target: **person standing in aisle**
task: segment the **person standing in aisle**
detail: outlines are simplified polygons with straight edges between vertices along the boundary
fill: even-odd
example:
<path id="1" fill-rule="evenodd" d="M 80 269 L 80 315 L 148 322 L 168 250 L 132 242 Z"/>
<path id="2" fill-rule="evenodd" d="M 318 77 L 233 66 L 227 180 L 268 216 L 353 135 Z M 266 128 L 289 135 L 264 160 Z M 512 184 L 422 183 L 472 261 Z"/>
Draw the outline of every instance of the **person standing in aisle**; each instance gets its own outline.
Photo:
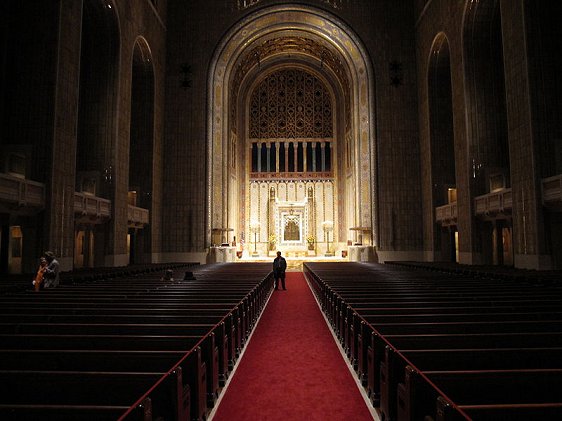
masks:
<path id="1" fill-rule="evenodd" d="M 281 281 L 283 291 L 286 290 L 285 279 L 285 274 L 287 266 L 287 263 L 284 257 L 281 256 L 281 252 L 279 250 L 276 257 L 273 262 L 274 282 L 274 288 L 277 290 L 279 286 L 279 281 Z"/>

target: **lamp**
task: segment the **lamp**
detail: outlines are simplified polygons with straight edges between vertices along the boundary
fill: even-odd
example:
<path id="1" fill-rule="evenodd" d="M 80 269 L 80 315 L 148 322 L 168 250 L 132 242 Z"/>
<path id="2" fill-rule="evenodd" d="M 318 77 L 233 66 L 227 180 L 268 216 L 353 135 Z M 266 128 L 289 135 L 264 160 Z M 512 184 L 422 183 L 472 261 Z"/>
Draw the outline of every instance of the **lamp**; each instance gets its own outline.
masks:
<path id="1" fill-rule="evenodd" d="M 334 252 L 331 251 L 330 242 L 330 233 L 333 229 L 333 221 L 327 220 L 322 223 L 323 230 L 325 231 L 326 235 L 326 240 L 327 246 L 325 256 L 334 256 Z"/>
<path id="2" fill-rule="evenodd" d="M 257 251 L 257 236 L 260 229 L 260 224 L 259 222 L 254 220 L 250 224 L 250 229 L 254 234 L 254 250 L 252 254 L 252 256 L 256 257 L 259 255 Z"/>

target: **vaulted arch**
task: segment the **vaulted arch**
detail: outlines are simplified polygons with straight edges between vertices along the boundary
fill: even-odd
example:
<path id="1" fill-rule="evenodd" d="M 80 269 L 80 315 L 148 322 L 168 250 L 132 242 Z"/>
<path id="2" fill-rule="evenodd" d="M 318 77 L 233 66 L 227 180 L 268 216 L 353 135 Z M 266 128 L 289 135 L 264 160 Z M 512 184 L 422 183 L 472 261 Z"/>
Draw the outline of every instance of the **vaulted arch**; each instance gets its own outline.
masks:
<path id="1" fill-rule="evenodd" d="M 300 69 L 323 83 L 336 105 L 333 116 L 334 139 L 333 144 L 340 161 L 335 167 L 333 190 L 336 196 L 333 213 L 324 213 L 325 217 L 336 220 L 334 231 L 343 241 L 347 236 L 347 230 L 353 226 L 376 227 L 375 195 L 376 175 L 375 169 L 373 77 L 368 56 L 358 39 L 345 24 L 326 12 L 304 6 L 289 5 L 261 9 L 235 25 L 224 38 L 214 54 L 209 75 L 208 156 L 208 242 L 213 229 L 230 229 L 247 234 L 250 230 L 248 169 L 249 155 L 249 114 L 251 96 L 257 80 L 263 80 L 264 75 L 285 69 Z M 265 189 L 264 198 L 271 191 Z"/>
<path id="2" fill-rule="evenodd" d="M 434 40 L 430 54 L 427 78 L 429 117 L 430 157 L 431 162 L 430 189 L 432 195 L 431 206 L 431 211 L 433 215 L 437 207 L 456 202 L 456 179 L 454 133 L 453 122 L 453 105 L 451 75 L 451 53 L 448 39 L 444 33 L 439 33 Z M 454 241 L 454 237 L 456 230 L 455 226 L 438 227 L 434 225 L 433 230 L 434 251 L 441 253 L 441 257 L 446 260 L 456 260 Z"/>

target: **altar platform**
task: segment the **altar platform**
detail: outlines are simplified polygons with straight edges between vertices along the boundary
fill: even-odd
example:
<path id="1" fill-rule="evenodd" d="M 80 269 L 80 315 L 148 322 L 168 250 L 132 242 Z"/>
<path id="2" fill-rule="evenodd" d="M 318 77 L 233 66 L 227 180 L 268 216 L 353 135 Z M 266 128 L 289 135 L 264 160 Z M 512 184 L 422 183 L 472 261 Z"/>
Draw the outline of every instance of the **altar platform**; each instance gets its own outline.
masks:
<path id="1" fill-rule="evenodd" d="M 287 262 L 287 271 L 302 271 L 304 262 L 345 262 L 349 261 L 348 257 L 342 259 L 341 254 L 338 256 L 295 256 L 289 253 L 287 255 L 283 254 Z M 242 262 L 247 263 L 249 262 L 272 263 L 275 255 L 268 256 L 264 255 L 255 257 L 244 255 L 240 258 L 235 260 L 235 262 Z"/>

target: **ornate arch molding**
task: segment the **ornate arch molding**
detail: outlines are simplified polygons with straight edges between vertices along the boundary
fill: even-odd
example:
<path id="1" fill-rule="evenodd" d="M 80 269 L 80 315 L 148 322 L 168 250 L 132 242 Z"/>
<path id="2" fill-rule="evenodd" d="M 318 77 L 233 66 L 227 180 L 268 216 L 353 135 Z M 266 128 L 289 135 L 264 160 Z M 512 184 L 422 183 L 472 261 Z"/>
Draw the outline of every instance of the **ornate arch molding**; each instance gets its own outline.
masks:
<path id="1" fill-rule="evenodd" d="M 447 36 L 444 32 L 439 32 L 435 37 L 432 43 L 427 62 L 428 67 L 427 72 L 428 74 L 430 68 L 439 64 L 439 62 L 442 57 L 447 57 L 450 61 L 450 44 L 449 40 Z"/>
<path id="2" fill-rule="evenodd" d="M 348 26 L 334 16 L 324 11 L 300 5 L 284 5 L 261 9 L 243 19 L 229 31 L 218 46 L 211 62 L 208 81 L 208 137 L 207 162 L 208 174 L 207 187 L 208 191 L 207 206 L 207 244 L 210 244 L 212 227 L 225 227 L 228 216 L 228 178 L 226 156 L 227 144 L 229 137 L 229 106 L 232 94 L 229 89 L 236 76 L 236 67 L 240 58 L 256 47 L 257 43 L 276 33 L 290 33 L 313 40 L 319 39 L 334 52 L 344 65 L 350 88 L 351 133 L 355 141 L 355 166 L 356 204 L 357 211 L 356 222 L 359 226 L 371 226 L 376 229 L 375 193 L 376 179 L 374 124 L 374 77 L 367 52 L 358 38 Z"/>
<path id="3" fill-rule="evenodd" d="M 138 59 L 147 66 L 153 67 L 152 58 L 152 52 L 150 48 L 149 44 L 145 37 L 139 35 L 135 40 L 132 51 L 133 57 L 133 61 L 136 57 Z"/>

